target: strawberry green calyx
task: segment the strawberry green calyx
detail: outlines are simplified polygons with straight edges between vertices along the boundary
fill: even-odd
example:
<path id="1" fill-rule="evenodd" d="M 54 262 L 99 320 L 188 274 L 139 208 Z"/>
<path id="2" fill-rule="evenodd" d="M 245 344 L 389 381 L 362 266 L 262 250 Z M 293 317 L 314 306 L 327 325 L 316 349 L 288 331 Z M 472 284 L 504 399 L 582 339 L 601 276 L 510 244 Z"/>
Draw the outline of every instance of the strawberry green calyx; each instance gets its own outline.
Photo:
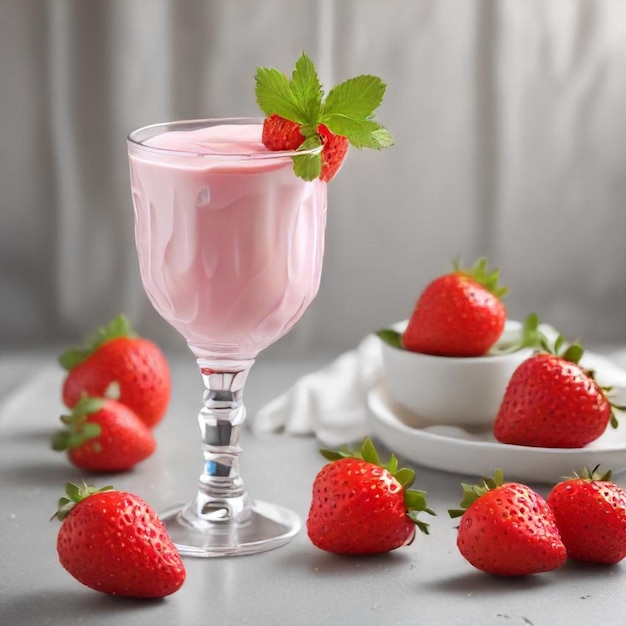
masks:
<path id="1" fill-rule="evenodd" d="M 499 488 L 504 484 L 504 475 L 501 469 L 497 468 L 494 473 L 494 477 L 483 477 L 481 485 L 473 485 L 462 483 L 463 494 L 463 498 L 460 504 L 461 509 L 448 509 L 449 516 L 453 519 L 462 516 L 469 507 L 478 499 L 489 491 Z"/>
<path id="2" fill-rule="evenodd" d="M 608 470 L 605 472 L 600 472 L 600 465 L 598 464 L 590 471 L 588 467 L 584 467 L 580 472 L 581 473 L 575 472 L 570 476 L 564 478 L 564 482 L 571 479 L 578 479 L 593 482 L 597 481 L 602 482 L 610 482 L 612 475 L 612 470 Z"/>
<path id="3" fill-rule="evenodd" d="M 332 462 L 345 458 L 361 459 L 386 470 L 401 484 L 404 490 L 404 498 L 407 510 L 407 516 L 423 534 L 429 534 L 429 525 L 418 518 L 419 513 L 424 512 L 434 516 L 436 513 L 427 507 L 426 492 L 419 490 L 409 489 L 415 480 L 415 472 L 409 468 L 399 468 L 399 463 L 397 458 L 393 453 L 386 464 L 382 463 L 374 444 L 368 436 L 364 441 L 359 451 L 353 451 L 345 446 L 337 450 L 320 449 L 323 457 Z"/>
<path id="4" fill-rule="evenodd" d="M 316 68 L 309 57 L 304 52 L 297 61 L 291 79 L 274 68 L 257 67 L 255 92 L 258 105 L 267 116 L 277 115 L 300 125 L 304 141 L 297 150 L 308 152 L 294 159 L 294 168 L 297 175 L 307 180 L 318 178 L 322 168 L 321 149 L 323 141 L 318 129 L 320 125 L 326 126 L 333 134 L 345 137 L 356 148 L 370 148 L 378 150 L 392 146 L 394 141 L 390 133 L 374 119 L 374 112 L 382 102 L 386 88 L 385 84 L 380 78 L 370 75 L 362 75 L 346 80 L 330 90 L 325 99 Z"/>
<path id="5" fill-rule="evenodd" d="M 578 365 L 584 353 L 584 348 L 579 342 L 567 343 L 564 337 L 559 334 L 551 344 L 545 336 L 541 340 L 540 345 L 541 351 L 547 354 L 553 355 Z"/>
<path id="6" fill-rule="evenodd" d="M 98 437 L 101 433 L 101 428 L 100 424 L 87 421 L 88 416 L 98 411 L 104 406 L 105 400 L 84 395 L 76 404 L 69 415 L 61 415 L 60 420 L 67 428 L 56 433 L 52 440 L 52 449 L 56 451 L 70 450 L 81 445 L 86 441 Z"/>
<path id="7" fill-rule="evenodd" d="M 98 489 L 93 486 L 89 486 L 84 481 L 82 487 L 71 483 L 66 483 L 66 496 L 62 496 L 58 501 L 58 509 L 49 520 L 56 518 L 60 521 L 63 521 L 74 507 L 78 503 L 94 494 L 114 490 L 113 486 L 109 485 Z"/>
<path id="8" fill-rule="evenodd" d="M 108 326 L 100 328 L 87 338 L 83 345 L 84 346 L 72 348 L 61 355 L 58 360 L 61 366 L 68 371 L 69 371 L 84 361 L 100 347 L 109 341 L 122 337 L 127 337 L 131 338 L 137 336 L 133 330 L 129 321 L 125 315 L 121 314 L 110 322 Z"/>
<path id="9" fill-rule="evenodd" d="M 492 270 L 488 270 L 488 260 L 484 257 L 480 257 L 472 268 L 466 269 L 461 268 L 458 260 L 454 262 L 454 272 L 467 276 L 482 286 L 493 294 L 499 299 L 503 299 L 508 293 L 508 288 L 499 286 L 500 270 L 496 269 Z"/>

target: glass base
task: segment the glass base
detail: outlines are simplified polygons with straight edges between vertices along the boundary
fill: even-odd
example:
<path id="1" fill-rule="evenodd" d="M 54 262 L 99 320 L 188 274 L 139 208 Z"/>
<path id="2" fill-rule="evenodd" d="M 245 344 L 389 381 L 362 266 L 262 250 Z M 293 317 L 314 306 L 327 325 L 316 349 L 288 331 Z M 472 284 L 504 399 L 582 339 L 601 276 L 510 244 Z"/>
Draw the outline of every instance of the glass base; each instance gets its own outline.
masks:
<path id="1" fill-rule="evenodd" d="M 184 516 L 184 512 L 188 505 L 181 505 L 164 512 L 160 517 L 164 523 L 171 538 L 181 555 L 195 557 L 215 557 L 249 555 L 277 548 L 289 542 L 300 530 L 302 526 L 300 518 L 289 509 L 262 501 L 255 501 L 250 505 L 250 517 L 243 523 L 232 521 L 216 521 L 209 524 L 203 524 L 201 528 L 194 527 Z"/>

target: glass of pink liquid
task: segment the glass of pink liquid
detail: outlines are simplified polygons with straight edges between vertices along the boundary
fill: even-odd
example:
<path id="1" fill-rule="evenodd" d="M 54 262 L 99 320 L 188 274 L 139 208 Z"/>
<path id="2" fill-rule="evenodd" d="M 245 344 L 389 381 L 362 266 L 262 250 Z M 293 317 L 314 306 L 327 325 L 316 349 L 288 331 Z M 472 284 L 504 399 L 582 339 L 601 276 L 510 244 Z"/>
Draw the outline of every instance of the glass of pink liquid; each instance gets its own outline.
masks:
<path id="1" fill-rule="evenodd" d="M 253 119 L 235 118 L 176 122 L 149 126 L 134 131 L 127 137 L 135 221 L 135 237 L 143 286 L 153 306 L 185 339 L 198 364 L 205 387 L 202 406 L 199 415 L 204 465 L 193 500 L 163 513 L 168 532 L 183 555 L 204 557 L 250 554 L 285 545 L 302 528 L 298 515 L 281 506 L 249 498 L 239 473 L 240 437 L 246 414 L 242 398 L 246 379 L 258 353 L 287 333 L 299 319 L 317 293 L 321 276 L 327 203 L 326 184 L 318 180 L 307 182 L 294 175 L 292 158 L 301 158 L 301 152 L 270 152 L 261 143 L 262 121 Z"/>

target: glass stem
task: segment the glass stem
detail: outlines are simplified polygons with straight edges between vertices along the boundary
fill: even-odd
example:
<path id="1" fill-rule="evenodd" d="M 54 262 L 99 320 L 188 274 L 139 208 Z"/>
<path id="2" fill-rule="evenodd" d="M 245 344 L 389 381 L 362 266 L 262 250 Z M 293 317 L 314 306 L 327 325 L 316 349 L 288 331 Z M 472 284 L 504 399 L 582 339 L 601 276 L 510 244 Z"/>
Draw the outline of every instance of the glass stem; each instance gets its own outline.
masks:
<path id="1" fill-rule="evenodd" d="M 202 446 L 204 461 L 204 470 L 199 478 L 196 498 L 182 515 L 195 527 L 218 522 L 245 523 L 251 516 L 250 503 L 239 470 L 239 458 L 241 451 L 239 441 L 246 414 L 243 398 L 244 385 L 254 361 L 210 361 L 198 358 L 198 363 L 205 386 L 203 397 L 204 405 L 197 416 L 202 436 Z"/>

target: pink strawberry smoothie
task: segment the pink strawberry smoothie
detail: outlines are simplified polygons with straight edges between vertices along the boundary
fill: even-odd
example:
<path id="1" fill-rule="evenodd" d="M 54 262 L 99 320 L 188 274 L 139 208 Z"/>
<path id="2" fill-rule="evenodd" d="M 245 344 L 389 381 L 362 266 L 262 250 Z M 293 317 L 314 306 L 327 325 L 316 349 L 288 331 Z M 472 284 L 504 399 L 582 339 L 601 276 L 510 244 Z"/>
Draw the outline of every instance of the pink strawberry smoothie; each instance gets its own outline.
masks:
<path id="1" fill-rule="evenodd" d="M 307 182 L 294 175 L 291 157 L 283 153 L 270 153 L 261 143 L 261 123 L 240 125 L 230 124 L 164 132 L 148 139 L 129 141 L 130 172 L 135 216 L 135 233 L 142 281 L 147 295 L 160 315 L 183 335 L 195 356 L 204 359 L 251 359 L 290 330 L 316 295 L 320 284 L 326 219 L 326 184 L 318 180 Z"/>

